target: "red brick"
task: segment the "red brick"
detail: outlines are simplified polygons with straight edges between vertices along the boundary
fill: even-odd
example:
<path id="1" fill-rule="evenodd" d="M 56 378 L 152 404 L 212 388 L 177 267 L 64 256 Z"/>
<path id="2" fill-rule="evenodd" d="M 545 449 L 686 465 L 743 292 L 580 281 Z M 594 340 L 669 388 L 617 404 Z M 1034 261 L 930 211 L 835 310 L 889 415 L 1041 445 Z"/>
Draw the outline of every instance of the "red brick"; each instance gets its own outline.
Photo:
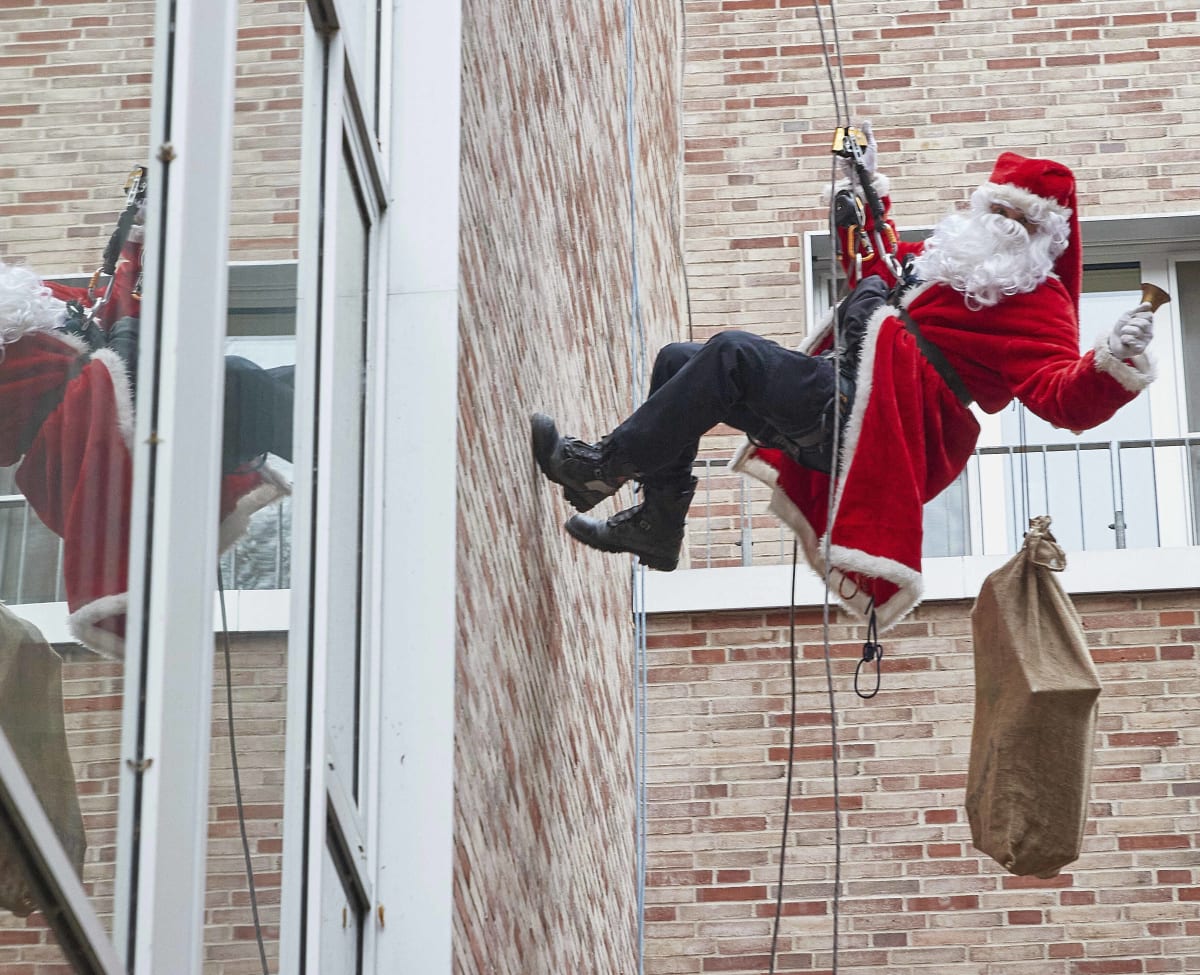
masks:
<path id="1" fill-rule="evenodd" d="M 978 896 L 970 895 L 955 895 L 935 897 L 913 897 L 905 900 L 905 910 L 909 912 L 925 912 L 938 913 L 957 910 L 976 910 L 979 906 Z"/>
<path id="2" fill-rule="evenodd" d="M 1185 849 L 1191 846 L 1190 837 L 1177 835 L 1154 835 L 1133 835 L 1118 838 L 1118 849 L 1127 851 L 1140 850 Z"/>
<path id="3" fill-rule="evenodd" d="M 716 902 L 729 902 L 763 900 L 767 895 L 767 888 L 763 886 L 738 886 L 736 887 L 702 887 L 697 890 L 697 902 L 701 903 Z"/>

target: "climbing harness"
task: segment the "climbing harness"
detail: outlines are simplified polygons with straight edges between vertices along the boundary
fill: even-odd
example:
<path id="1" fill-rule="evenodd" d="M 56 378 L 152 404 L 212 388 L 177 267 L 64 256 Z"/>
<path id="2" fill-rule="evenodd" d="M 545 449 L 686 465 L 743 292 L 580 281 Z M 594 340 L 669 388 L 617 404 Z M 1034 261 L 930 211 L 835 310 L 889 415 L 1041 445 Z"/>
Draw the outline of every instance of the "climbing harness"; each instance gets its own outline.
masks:
<path id="1" fill-rule="evenodd" d="M 863 158 L 867 142 L 860 130 L 846 126 L 838 128 L 835 133 L 832 149 L 833 154 L 847 163 L 851 174 L 851 182 L 856 188 L 847 189 L 835 196 L 842 196 L 841 219 L 854 221 L 845 227 L 850 249 L 859 271 L 864 257 L 869 260 L 876 255 L 881 256 L 897 279 L 903 278 L 904 270 L 896 256 L 898 240 L 893 227 L 887 222 L 885 210 Z M 865 219 L 861 199 L 865 200 L 870 213 L 872 228 L 869 240 L 865 230 Z M 845 226 L 838 219 L 838 208 L 835 207 L 834 223 L 837 228 Z M 866 241 L 867 255 L 862 252 L 862 241 Z M 844 194 L 848 194 L 852 205 L 847 205 Z M 861 192 L 862 198 L 858 196 L 856 189 Z"/>
<path id="2" fill-rule="evenodd" d="M 928 340 L 922 333 L 918 324 L 904 307 L 894 305 L 895 314 L 900 318 L 906 329 L 913 337 L 919 350 L 964 407 L 970 406 L 974 400 L 962 379 L 939 348 Z"/>
<path id="3" fill-rule="evenodd" d="M 103 252 L 101 265 L 93 274 L 87 286 L 87 294 L 90 306 L 87 312 L 88 322 L 94 321 L 99 312 L 110 300 L 116 279 L 116 271 L 122 250 L 128 239 L 136 218 L 144 203 L 147 190 L 147 169 L 143 166 L 136 166 L 130 173 L 125 183 L 126 205 L 118 219 L 117 224 Z M 141 293 L 141 269 L 131 291 L 131 296 L 140 298 Z M 102 294 L 97 297 L 98 285 L 102 276 L 109 277 Z"/>

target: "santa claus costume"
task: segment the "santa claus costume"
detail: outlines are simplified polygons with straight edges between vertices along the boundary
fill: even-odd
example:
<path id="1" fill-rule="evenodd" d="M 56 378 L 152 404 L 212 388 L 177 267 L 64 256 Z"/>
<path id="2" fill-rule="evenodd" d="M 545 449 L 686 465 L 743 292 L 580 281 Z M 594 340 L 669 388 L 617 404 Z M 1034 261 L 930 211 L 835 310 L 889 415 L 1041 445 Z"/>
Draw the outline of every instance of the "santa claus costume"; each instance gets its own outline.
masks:
<path id="1" fill-rule="evenodd" d="M 1045 269 L 1006 278 L 998 288 L 989 285 L 987 260 L 944 261 L 937 231 L 928 245 L 903 244 L 900 252 L 914 254 L 918 276 L 926 280 L 906 292 L 898 306 L 880 305 L 868 323 L 857 376 L 857 391 L 842 437 L 839 463 L 833 476 L 801 466 L 783 452 L 747 442 L 732 465 L 772 487 L 771 509 L 797 533 L 807 562 L 820 574 L 828 572 L 831 593 L 855 617 L 875 613 L 880 631 L 898 622 L 921 601 L 922 509 L 961 473 L 973 452 L 981 428 L 968 406 L 971 399 L 986 413 L 996 413 L 1016 398 L 1036 415 L 1059 427 L 1079 432 L 1104 422 L 1153 380 L 1153 368 L 1144 354 L 1120 360 L 1109 350 L 1108 337 L 1080 356 L 1078 307 L 1082 270 L 1074 175 L 1066 166 L 1006 152 L 999 157 L 990 179 L 975 193 L 975 207 L 986 210 L 989 200 L 1066 228 Z M 805 342 L 802 351 L 815 352 L 830 346 L 833 316 Z M 878 253 L 860 270 L 894 283 L 894 276 Z M 958 229 L 953 216 L 944 223 L 948 238 Z M 1015 241 L 1015 251 L 1028 250 L 1030 239 Z"/>
<path id="2" fill-rule="evenodd" d="M 18 465 L 14 480 L 40 519 L 64 541 L 63 569 L 71 632 L 81 643 L 106 656 L 123 657 L 128 574 L 132 477 L 133 394 L 124 359 L 111 348 L 92 348 L 79 337 L 63 331 L 67 301 L 93 302 L 86 289 L 44 284 L 32 270 L 0 263 L 0 466 Z M 221 487 L 220 548 L 229 547 L 244 531 L 251 513 L 289 493 L 286 481 L 265 467 L 224 475 Z M 121 318 L 137 318 L 139 301 L 132 285 L 140 262 L 140 244 L 134 239 L 126 246 L 116 272 L 110 303 L 95 320 L 103 333 Z"/>

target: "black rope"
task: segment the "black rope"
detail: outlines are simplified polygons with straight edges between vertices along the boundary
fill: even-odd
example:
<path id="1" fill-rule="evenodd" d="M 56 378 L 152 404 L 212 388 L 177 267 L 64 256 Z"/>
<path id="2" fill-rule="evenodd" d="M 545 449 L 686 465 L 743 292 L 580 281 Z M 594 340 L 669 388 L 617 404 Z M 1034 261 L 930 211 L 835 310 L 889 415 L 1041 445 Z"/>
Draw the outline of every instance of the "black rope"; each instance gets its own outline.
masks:
<path id="1" fill-rule="evenodd" d="M 259 913 L 253 867 L 247 832 L 236 744 L 233 707 L 231 653 L 222 571 L 218 563 L 218 586 L 223 640 L 228 734 L 236 803 L 252 916 L 263 975 L 269 975 L 269 971 Z"/>
<path id="2" fill-rule="evenodd" d="M 847 102 L 844 107 L 845 118 L 841 117 L 843 109 L 838 106 L 838 90 L 834 78 L 832 61 L 829 55 L 827 38 L 818 0 L 813 0 L 814 11 L 821 39 L 826 69 L 834 104 L 835 113 L 838 117 L 839 124 L 849 125 L 849 107 Z M 841 70 L 840 42 L 835 38 L 835 42 L 838 52 L 839 73 L 842 77 L 843 100 L 845 89 L 844 75 Z"/>
<path id="3" fill-rule="evenodd" d="M 795 592 L 798 558 L 798 539 L 794 539 L 793 546 L 790 607 L 789 616 L 790 672 L 790 714 L 784 812 L 781 839 L 777 892 L 770 953 L 770 974 L 774 975 L 777 955 L 777 946 L 782 912 L 788 829 L 794 776 L 794 753 L 796 726 L 797 694 L 797 650 L 795 636 Z"/>
<path id="4" fill-rule="evenodd" d="M 838 66 L 838 74 L 841 86 L 842 104 L 845 124 L 849 125 L 851 121 L 850 109 L 846 86 L 846 81 L 840 42 L 840 34 L 837 23 L 836 5 L 834 0 L 829 0 L 830 15 Z"/>
<path id="5" fill-rule="evenodd" d="M 856 694 L 863 699 L 871 699 L 879 692 L 881 681 L 881 666 L 883 655 L 883 647 L 878 641 L 876 613 L 872 602 L 869 612 L 867 639 L 863 647 L 862 656 L 856 668 L 854 678 L 854 686 Z M 875 663 L 875 687 L 868 693 L 864 693 L 860 686 L 860 675 L 865 664 Z"/>

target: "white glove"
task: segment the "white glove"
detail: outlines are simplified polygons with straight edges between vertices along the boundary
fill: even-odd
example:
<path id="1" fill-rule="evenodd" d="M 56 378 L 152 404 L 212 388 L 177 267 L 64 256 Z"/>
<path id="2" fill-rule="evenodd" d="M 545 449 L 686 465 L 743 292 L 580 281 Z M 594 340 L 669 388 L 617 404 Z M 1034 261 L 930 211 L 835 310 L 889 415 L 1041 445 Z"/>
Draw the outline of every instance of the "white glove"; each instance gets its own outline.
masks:
<path id="1" fill-rule="evenodd" d="M 866 138 L 867 142 L 866 149 L 862 151 L 862 163 L 867 172 L 873 175 L 876 171 L 877 157 L 877 146 L 872 131 L 872 127 L 869 119 L 860 121 L 852 122 L 852 126 L 860 130 Z M 850 160 L 839 157 L 839 163 L 843 173 L 847 178 L 855 174 Z"/>
<path id="2" fill-rule="evenodd" d="M 1153 336 L 1153 314 L 1148 303 L 1144 302 L 1134 309 L 1121 315 L 1115 324 L 1109 338 L 1109 348 L 1113 355 L 1121 359 L 1127 359 L 1144 352 Z"/>

